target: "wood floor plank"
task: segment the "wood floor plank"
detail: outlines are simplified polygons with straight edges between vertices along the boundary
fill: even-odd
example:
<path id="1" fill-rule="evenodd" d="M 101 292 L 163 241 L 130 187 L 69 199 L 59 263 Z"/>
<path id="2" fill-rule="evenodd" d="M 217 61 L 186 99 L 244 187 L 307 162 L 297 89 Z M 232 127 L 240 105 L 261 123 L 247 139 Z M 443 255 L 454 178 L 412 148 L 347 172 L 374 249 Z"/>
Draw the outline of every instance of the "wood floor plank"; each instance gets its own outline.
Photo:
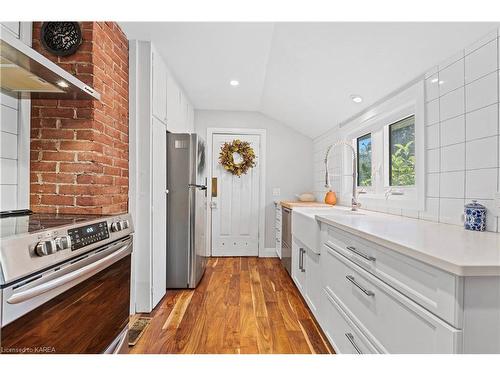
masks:
<path id="1" fill-rule="evenodd" d="M 226 258 L 210 258 L 203 278 L 196 290 L 169 290 L 157 308 L 150 314 L 137 314 L 151 317 L 152 321 L 136 345 L 131 349 L 131 353 L 188 353 L 192 354 L 211 353 L 240 354 L 291 353 L 334 353 L 289 276 L 278 259 L 247 257 L 228 257 Z"/>
<path id="2" fill-rule="evenodd" d="M 244 354 L 255 354 L 259 353 L 257 342 L 257 338 L 258 334 L 256 322 L 256 317 L 254 312 L 251 288 L 250 271 L 242 271 L 240 275 L 240 351 Z M 248 270 L 248 262 L 246 262 L 247 268 Z"/>

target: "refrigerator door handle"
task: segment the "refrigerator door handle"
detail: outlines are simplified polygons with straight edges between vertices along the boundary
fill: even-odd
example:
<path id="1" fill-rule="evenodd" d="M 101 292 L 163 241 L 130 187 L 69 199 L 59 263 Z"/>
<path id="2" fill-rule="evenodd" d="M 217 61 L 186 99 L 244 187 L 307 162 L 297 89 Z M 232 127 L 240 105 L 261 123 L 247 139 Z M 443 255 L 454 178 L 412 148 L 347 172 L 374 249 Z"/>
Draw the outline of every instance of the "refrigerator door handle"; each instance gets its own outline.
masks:
<path id="1" fill-rule="evenodd" d="M 198 188 L 201 190 L 207 190 L 207 186 L 205 185 L 192 184 L 188 184 L 189 187 L 193 187 Z"/>

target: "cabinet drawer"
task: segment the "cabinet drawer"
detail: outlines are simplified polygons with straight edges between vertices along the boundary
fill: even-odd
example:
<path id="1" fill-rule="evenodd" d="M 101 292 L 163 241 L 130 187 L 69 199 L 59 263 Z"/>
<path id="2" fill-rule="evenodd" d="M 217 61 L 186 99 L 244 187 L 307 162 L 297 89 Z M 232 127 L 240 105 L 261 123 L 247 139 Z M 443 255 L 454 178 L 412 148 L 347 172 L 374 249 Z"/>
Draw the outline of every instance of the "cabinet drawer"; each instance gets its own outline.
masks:
<path id="1" fill-rule="evenodd" d="M 330 295 L 325 290 L 321 290 L 323 295 L 321 299 L 322 303 L 323 317 L 321 324 L 324 332 L 337 354 L 370 354 L 377 353 L 376 349 L 342 310 Z"/>
<path id="2" fill-rule="evenodd" d="M 322 240 L 330 248 L 341 254 L 367 271 L 381 279 L 394 288 L 426 309 L 440 317 L 455 327 L 462 328 L 462 315 L 461 310 L 463 291 L 463 279 L 391 250 L 331 226 L 322 226 Z"/>
<path id="3" fill-rule="evenodd" d="M 322 274 L 324 278 L 325 288 L 337 302 L 380 351 L 391 353 L 455 353 L 460 351 L 461 332 L 440 319 L 385 283 L 352 262 L 336 251 L 325 246 Z"/>

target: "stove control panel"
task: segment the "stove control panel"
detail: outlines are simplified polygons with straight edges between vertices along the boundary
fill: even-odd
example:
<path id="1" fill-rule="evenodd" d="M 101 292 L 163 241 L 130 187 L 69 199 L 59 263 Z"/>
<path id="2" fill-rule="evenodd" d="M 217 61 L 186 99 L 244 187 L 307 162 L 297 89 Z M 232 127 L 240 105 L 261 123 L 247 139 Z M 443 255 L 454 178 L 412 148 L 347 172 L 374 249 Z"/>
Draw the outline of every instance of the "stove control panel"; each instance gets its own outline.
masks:
<path id="1" fill-rule="evenodd" d="M 70 245 L 72 251 L 79 249 L 83 247 L 109 238 L 109 234 L 107 222 L 103 221 L 98 223 L 88 225 L 68 230 L 68 234 L 70 238 Z"/>
<path id="2" fill-rule="evenodd" d="M 128 220 L 122 220 L 114 222 L 111 225 L 111 231 L 114 232 L 118 232 L 125 229 L 129 228 L 130 224 Z"/>
<path id="3" fill-rule="evenodd" d="M 50 239 L 44 240 L 37 243 L 34 249 L 36 255 L 41 256 L 39 257 L 53 254 L 59 251 L 71 248 L 72 244 L 71 236 L 61 236 Z"/>

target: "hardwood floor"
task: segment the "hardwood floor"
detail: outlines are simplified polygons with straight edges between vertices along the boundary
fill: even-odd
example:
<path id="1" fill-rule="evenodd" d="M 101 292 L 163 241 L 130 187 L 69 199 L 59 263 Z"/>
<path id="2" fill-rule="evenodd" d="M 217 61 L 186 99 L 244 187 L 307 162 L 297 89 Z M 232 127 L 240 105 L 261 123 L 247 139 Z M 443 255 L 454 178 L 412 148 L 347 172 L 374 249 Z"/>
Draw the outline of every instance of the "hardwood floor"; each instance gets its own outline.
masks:
<path id="1" fill-rule="evenodd" d="M 234 258 L 210 258 L 204 277 L 196 290 L 170 290 L 156 309 L 150 314 L 141 314 L 153 318 L 151 323 L 135 346 L 131 349 L 131 353 L 185 353 L 189 354 L 246 353 L 273 353 L 277 354 L 296 353 L 334 353 L 289 276 L 276 258 Z"/>

